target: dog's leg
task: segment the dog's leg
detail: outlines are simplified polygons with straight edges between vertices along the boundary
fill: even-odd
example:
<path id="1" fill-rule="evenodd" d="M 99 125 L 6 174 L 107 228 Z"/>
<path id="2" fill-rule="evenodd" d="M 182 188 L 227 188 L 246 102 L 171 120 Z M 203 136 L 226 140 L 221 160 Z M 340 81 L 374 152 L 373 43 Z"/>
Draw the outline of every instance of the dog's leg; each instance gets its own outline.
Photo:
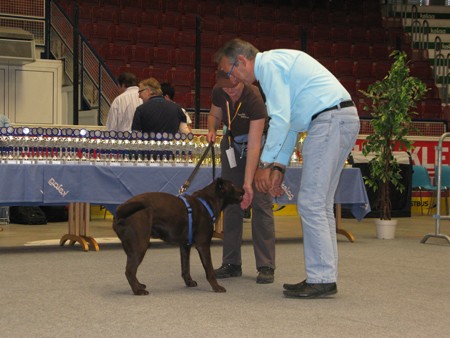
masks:
<path id="1" fill-rule="evenodd" d="M 125 273 L 127 279 L 135 295 L 147 295 L 150 293 L 145 290 L 146 285 L 139 282 L 137 278 L 137 270 L 145 255 L 147 250 L 150 236 L 142 236 L 142 238 L 138 238 L 135 231 L 130 226 L 126 231 L 121 238 L 123 248 L 127 255 L 127 261 Z"/>
<path id="2" fill-rule="evenodd" d="M 206 274 L 206 277 L 211 286 L 215 292 L 226 292 L 226 289 L 218 284 L 214 271 L 211 258 L 210 245 L 210 243 L 206 243 L 208 244 L 196 245 L 196 248 L 198 252 L 203 266 Z"/>
<path id="3" fill-rule="evenodd" d="M 182 277 L 185 282 L 186 286 L 191 287 L 195 287 L 197 286 L 197 282 L 193 280 L 190 274 L 190 256 L 191 246 L 185 245 L 180 245 L 181 267 L 182 273 Z"/>

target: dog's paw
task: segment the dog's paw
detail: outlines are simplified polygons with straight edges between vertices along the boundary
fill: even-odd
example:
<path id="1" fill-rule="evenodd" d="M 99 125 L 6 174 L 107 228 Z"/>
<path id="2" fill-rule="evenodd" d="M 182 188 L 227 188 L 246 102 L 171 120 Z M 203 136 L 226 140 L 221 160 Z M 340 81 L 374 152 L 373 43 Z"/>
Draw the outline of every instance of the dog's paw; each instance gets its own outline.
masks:
<path id="1" fill-rule="evenodd" d="M 134 294 L 140 296 L 144 295 L 148 295 L 150 293 L 146 290 L 144 289 L 140 289 L 135 291 L 134 290 Z"/>
<path id="2" fill-rule="evenodd" d="M 193 280 L 189 280 L 191 281 L 186 281 L 186 286 L 191 287 L 197 287 L 197 282 Z"/>
<path id="3" fill-rule="evenodd" d="M 214 291 L 218 293 L 222 293 L 226 292 L 226 289 L 223 287 L 219 285 L 218 284 L 215 288 L 214 286 Z"/>
<path id="4" fill-rule="evenodd" d="M 142 289 L 146 289 L 146 285 L 144 284 L 139 283 L 139 288 Z"/>

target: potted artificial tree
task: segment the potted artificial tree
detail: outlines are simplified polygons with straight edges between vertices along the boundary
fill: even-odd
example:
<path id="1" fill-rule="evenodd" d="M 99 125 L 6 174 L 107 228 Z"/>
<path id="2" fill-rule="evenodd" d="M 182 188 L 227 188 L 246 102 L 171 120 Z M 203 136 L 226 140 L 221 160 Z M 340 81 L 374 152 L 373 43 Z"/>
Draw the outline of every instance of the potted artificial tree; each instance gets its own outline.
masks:
<path id="1" fill-rule="evenodd" d="M 418 114 L 414 111 L 417 101 L 421 100 L 426 92 L 426 85 L 417 78 L 410 76 L 410 72 L 404 52 L 395 51 L 389 56 L 394 59 L 391 68 L 387 75 L 381 80 L 369 85 L 366 91 L 359 91 L 372 102 L 364 106 L 364 110 L 369 111 L 372 117 L 371 123 L 374 133 L 368 136 L 362 147 L 363 156 L 374 156 L 369 162 L 369 169 L 370 175 L 364 178 L 366 183 L 374 192 L 378 191 L 377 200 L 377 205 L 379 212 L 379 218 L 376 222 L 377 226 L 377 234 L 379 238 L 394 238 L 396 221 L 391 219 L 391 202 L 390 193 L 391 189 L 396 189 L 402 192 L 405 188 L 401 181 L 402 176 L 400 166 L 393 154 L 394 148 L 409 152 L 413 145 L 407 138 L 413 114 Z M 384 235 L 380 232 L 386 229 L 391 229 L 389 234 Z"/>

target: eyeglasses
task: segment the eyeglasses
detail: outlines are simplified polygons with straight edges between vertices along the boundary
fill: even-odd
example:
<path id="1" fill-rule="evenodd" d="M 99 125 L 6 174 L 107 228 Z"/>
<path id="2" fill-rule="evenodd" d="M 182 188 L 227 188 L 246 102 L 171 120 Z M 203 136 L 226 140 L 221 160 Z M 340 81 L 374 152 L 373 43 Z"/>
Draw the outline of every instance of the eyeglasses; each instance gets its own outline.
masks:
<path id="1" fill-rule="evenodd" d="M 227 74 L 227 77 L 230 78 L 230 76 L 231 76 L 234 69 L 237 64 L 238 61 L 235 61 L 232 65 L 231 69 L 230 70 Z"/>
<path id="2" fill-rule="evenodd" d="M 137 92 L 140 93 L 144 91 L 150 87 L 146 87 L 141 89 Z"/>

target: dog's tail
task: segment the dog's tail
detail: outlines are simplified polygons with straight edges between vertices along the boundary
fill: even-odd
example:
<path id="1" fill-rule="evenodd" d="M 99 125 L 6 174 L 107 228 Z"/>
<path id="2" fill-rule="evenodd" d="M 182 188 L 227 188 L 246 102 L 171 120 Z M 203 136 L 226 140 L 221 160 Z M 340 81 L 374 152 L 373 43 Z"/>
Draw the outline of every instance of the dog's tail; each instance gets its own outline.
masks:
<path id="1" fill-rule="evenodd" d="M 121 205 L 117 208 L 116 213 L 116 218 L 126 218 L 136 212 L 145 208 L 147 207 L 141 202 L 139 201 L 131 201 L 133 202 L 128 202 Z"/>

